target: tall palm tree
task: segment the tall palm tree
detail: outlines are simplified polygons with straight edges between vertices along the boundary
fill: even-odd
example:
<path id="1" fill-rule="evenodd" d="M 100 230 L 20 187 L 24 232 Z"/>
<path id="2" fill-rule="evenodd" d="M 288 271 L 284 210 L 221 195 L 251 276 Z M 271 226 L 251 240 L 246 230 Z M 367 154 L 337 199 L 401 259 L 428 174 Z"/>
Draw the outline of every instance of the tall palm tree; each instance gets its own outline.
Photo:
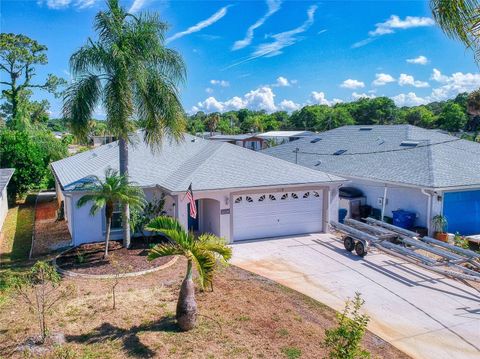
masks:
<path id="1" fill-rule="evenodd" d="M 430 0 L 430 5 L 433 16 L 436 21 L 445 33 L 450 37 L 459 40 L 474 51 L 477 62 L 480 58 L 480 2 L 477 0 Z"/>
<path id="2" fill-rule="evenodd" d="M 164 38 L 167 25 L 161 22 L 157 13 L 144 13 L 137 16 L 129 13 L 119 5 L 119 0 L 107 0 L 107 11 L 101 11 L 95 16 L 94 27 L 98 37 L 95 41 L 91 39 L 70 57 L 70 67 L 73 81 L 65 93 L 63 110 L 65 118 L 69 119 L 74 133 L 79 137 L 85 138 L 88 132 L 88 124 L 95 109 L 100 105 L 105 110 L 108 132 L 119 139 L 119 169 L 121 175 L 128 176 L 128 142 L 134 139 L 128 135 L 134 130 L 134 119 L 141 119 L 144 140 L 152 146 L 161 142 L 165 135 L 169 134 L 176 140 L 181 139 L 185 128 L 185 117 L 178 95 L 178 85 L 185 80 L 186 72 L 183 60 L 177 52 L 164 46 Z M 123 208 L 124 244 L 127 248 L 130 244 L 129 207 L 127 203 Z"/>
<path id="3" fill-rule="evenodd" d="M 186 275 L 182 283 L 176 310 L 176 318 L 179 326 L 182 330 L 186 331 L 194 328 L 196 322 L 197 310 L 197 305 L 195 299 L 195 295 L 194 284 L 192 278 L 194 263 L 197 269 L 201 290 L 212 284 L 213 276 L 219 260 L 226 262 L 232 257 L 232 250 L 226 244 L 225 240 L 212 234 L 203 234 L 196 238 L 193 234 L 186 231 L 177 220 L 169 217 L 161 216 L 151 221 L 147 228 L 148 231 L 160 232 L 169 238 L 170 242 L 165 244 L 160 244 L 151 249 L 148 255 L 148 260 L 153 260 L 159 257 L 174 255 L 181 255 L 187 257 L 187 270 Z"/>
<path id="4" fill-rule="evenodd" d="M 117 171 L 110 168 L 105 171 L 105 181 L 97 177 L 94 177 L 89 189 L 89 193 L 81 197 L 77 203 L 77 207 L 81 207 L 92 201 L 90 215 L 94 216 L 105 206 L 106 224 L 105 247 L 104 258 L 108 257 L 109 244 L 112 220 L 116 204 L 128 205 L 136 209 L 142 209 L 145 204 L 144 193 L 141 188 L 128 181 L 127 177 L 123 175 L 119 175 Z"/>

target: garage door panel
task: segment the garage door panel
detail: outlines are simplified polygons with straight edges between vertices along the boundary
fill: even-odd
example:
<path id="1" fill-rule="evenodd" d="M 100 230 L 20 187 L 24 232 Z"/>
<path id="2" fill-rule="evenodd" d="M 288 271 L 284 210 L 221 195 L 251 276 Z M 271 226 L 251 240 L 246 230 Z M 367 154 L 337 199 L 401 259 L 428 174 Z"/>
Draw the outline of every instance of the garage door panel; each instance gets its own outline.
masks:
<path id="1" fill-rule="evenodd" d="M 306 191 L 303 192 L 271 193 L 238 196 L 234 199 L 233 212 L 233 220 L 234 240 L 242 240 L 290 235 L 306 233 L 318 232 L 322 231 L 322 215 L 323 201 L 320 192 Z"/>

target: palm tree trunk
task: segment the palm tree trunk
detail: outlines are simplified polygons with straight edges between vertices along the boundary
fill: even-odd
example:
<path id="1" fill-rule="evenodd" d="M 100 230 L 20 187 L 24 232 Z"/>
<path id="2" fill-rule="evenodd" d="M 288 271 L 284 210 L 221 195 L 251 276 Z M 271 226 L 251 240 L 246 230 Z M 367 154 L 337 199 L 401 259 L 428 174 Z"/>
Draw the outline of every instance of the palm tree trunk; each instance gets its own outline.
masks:
<path id="1" fill-rule="evenodd" d="M 197 309 L 197 305 L 195 299 L 195 295 L 194 284 L 192 278 L 192 260 L 188 260 L 187 273 L 185 278 L 182 283 L 176 310 L 176 318 L 179 326 L 181 330 L 186 331 L 190 330 L 194 328 L 196 323 Z"/>
<path id="2" fill-rule="evenodd" d="M 128 176 L 128 139 L 121 137 L 119 139 L 119 169 L 120 175 Z M 125 248 L 130 248 L 130 227 L 129 222 L 130 212 L 128 204 L 124 204 L 122 208 L 123 211 L 122 216 L 123 238 L 123 244 Z"/>
<path id="3" fill-rule="evenodd" d="M 106 258 L 108 257 L 108 253 L 110 236 L 111 228 L 112 216 L 110 215 L 111 216 L 107 216 L 106 230 L 105 245 L 104 258 Z"/>

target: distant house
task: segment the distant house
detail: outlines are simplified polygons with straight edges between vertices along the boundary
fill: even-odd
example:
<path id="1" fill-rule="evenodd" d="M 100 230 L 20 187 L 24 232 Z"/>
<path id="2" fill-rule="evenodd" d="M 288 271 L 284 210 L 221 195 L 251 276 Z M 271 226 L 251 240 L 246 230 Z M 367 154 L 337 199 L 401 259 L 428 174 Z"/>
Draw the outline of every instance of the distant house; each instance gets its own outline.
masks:
<path id="1" fill-rule="evenodd" d="M 390 126 L 346 126 L 325 132 L 287 144 L 267 149 L 262 152 L 313 169 L 347 178 L 351 181 L 348 186 L 360 190 L 365 198 L 365 203 L 391 217 L 393 211 L 400 209 L 413 212 L 416 216 L 415 225 L 425 227 L 432 234 L 432 218 L 438 214 L 443 214 L 448 220 L 448 232 L 466 235 L 480 234 L 480 144 L 438 132 L 408 125 L 394 125 Z"/>
<path id="2" fill-rule="evenodd" d="M 1 232 L 3 224 L 7 214 L 8 209 L 7 186 L 14 172 L 14 169 L 0 169 L 0 232 Z"/>
<path id="3" fill-rule="evenodd" d="M 131 180 L 143 188 L 147 199 L 158 198 L 163 192 L 166 196 L 165 210 L 168 216 L 176 217 L 184 227 L 197 232 L 210 232 L 233 241 L 327 231 L 331 215 L 335 216 L 338 212 L 338 188 L 345 181 L 341 178 L 300 166 L 257 152 L 223 142 L 206 140 L 186 134 L 183 141 L 177 143 L 168 137 L 155 152 L 138 137 L 129 147 L 129 175 Z M 57 196 L 64 204 L 65 217 L 74 245 L 104 240 L 105 229 L 105 213 L 101 212 L 92 218 L 89 205 L 77 208 L 77 202 L 87 191 L 85 185 L 91 181 L 93 175 L 103 178 L 106 168 L 118 168 L 118 142 L 114 142 L 55 162 L 51 165 L 56 181 Z M 198 215 L 196 219 L 189 217 L 189 201 L 184 194 L 191 183 L 198 210 Z M 119 218 L 121 214 L 118 210 L 114 215 L 112 238 L 120 239 L 122 235 Z"/>
<path id="4" fill-rule="evenodd" d="M 111 135 L 93 135 L 89 137 L 89 143 L 95 148 L 99 146 L 103 145 L 116 141 L 116 137 Z"/>
<path id="5" fill-rule="evenodd" d="M 254 134 L 240 134 L 236 135 L 215 135 L 208 138 L 214 141 L 226 142 L 256 151 L 263 149 L 265 141 L 264 139 Z"/>
<path id="6" fill-rule="evenodd" d="M 281 144 L 297 140 L 302 138 L 309 137 L 315 135 L 315 133 L 310 131 L 271 131 L 259 134 L 257 136 L 266 140 L 272 140 L 277 144 Z"/>

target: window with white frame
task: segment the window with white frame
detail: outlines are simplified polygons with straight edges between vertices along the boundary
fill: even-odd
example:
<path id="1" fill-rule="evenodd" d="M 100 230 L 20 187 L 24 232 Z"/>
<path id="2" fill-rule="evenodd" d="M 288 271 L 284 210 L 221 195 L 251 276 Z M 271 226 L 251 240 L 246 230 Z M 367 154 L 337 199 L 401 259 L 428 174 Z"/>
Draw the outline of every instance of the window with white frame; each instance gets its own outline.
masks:
<path id="1" fill-rule="evenodd" d="M 122 206 L 118 203 L 114 205 L 111 227 L 112 230 L 121 229 L 122 227 Z"/>

